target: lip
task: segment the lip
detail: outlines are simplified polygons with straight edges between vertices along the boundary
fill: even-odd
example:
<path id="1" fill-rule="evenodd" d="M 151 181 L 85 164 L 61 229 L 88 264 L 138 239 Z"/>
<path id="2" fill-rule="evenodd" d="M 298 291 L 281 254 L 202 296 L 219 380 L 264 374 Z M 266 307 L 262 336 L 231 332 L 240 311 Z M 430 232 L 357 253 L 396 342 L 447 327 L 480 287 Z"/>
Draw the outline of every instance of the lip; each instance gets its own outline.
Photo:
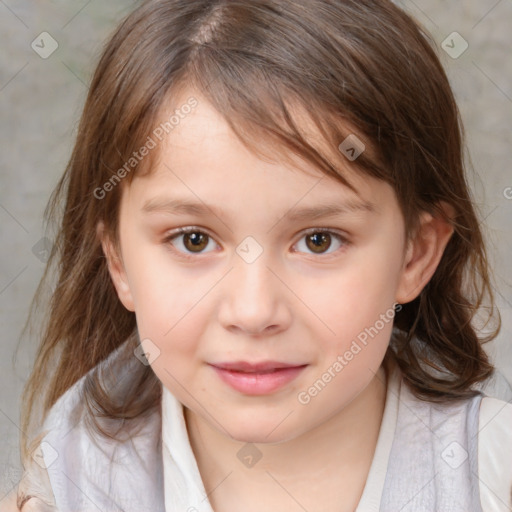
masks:
<path id="1" fill-rule="evenodd" d="M 245 372 L 263 372 L 272 370 L 296 367 L 304 365 L 281 362 L 277 361 L 268 360 L 266 361 L 256 362 L 252 363 L 244 361 L 212 363 L 212 365 L 218 368 L 229 370 Z"/>
<path id="2" fill-rule="evenodd" d="M 244 361 L 237 361 L 235 362 L 226 362 L 210 364 L 222 381 L 237 391 L 249 395 L 264 395 L 272 393 L 283 387 L 297 377 L 308 364 L 297 365 L 275 361 L 267 361 L 252 363 Z"/>

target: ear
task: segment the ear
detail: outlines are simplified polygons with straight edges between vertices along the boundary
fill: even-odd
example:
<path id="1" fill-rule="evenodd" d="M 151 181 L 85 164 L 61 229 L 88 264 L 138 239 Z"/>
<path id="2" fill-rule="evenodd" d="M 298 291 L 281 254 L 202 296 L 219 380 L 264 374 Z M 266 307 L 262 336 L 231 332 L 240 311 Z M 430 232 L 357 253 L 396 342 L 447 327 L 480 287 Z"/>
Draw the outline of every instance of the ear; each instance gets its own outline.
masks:
<path id="1" fill-rule="evenodd" d="M 422 212 L 420 220 L 420 224 L 413 237 L 408 242 L 402 270 L 396 294 L 396 302 L 403 304 L 410 302 L 416 298 L 434 275 L 447 245 L 454 231 L 451 222 L 446 220 L 439 215 L 434 216 L 427 212 Z M 450 221 L 454 218 L 454 208 L 442 201 L 439 205 Z"/>
<path id="2" fill-rule="evenodd" d="M 97 226 L 97 235 L 101 243 L 104 254 L 106 258 L 109 272 L 118 296 L 124 307 L 130 311 L 135 311 L 134 303 L 123 262 L 114 245 L 105 231 L 104 224 L 101 220 Z"/>

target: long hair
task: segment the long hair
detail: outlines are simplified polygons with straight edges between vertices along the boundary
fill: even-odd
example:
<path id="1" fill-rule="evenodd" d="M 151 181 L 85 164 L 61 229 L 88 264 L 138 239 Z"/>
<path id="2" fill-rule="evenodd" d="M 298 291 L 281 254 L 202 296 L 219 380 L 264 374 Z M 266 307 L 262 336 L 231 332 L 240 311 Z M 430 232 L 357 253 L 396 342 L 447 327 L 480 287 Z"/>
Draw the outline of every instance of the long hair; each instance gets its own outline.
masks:
<path id="1" fill-rule="evenodd" d="M 472 322 L 483 307 L 490 321 L 496 312 L 484 239 L 465 176 L 463 130 L 451 87 L 428 34 L 414 20 L 388 0 L 148 0 L 127 16 L 107 43 L 93 77 L 70 161 L 48 204 L 44 219 L 56 225 L 55 244 L 31 308 L 30 319 L 53 269 L 56 278 L 33 372 L 24 391 L 22 430 L 28 432 L 39 403 L 41 422 L 54 403 L 84 375 L 85 404 L 109 419 L 129 420 L 146 414 L 160 403 L 161 386 L 150 366 L 137 365 L 126 393 L 114 398 L 99 373 L 93 370 L 136 332 L 135 315 L 123 308 L 112 283 L 96 228 L 102 220 L 111 239 L 118 243 L 118 215 L 121 193 L 136 173 L 150 172 L 158 151 L 154 149 L 142 162 L 126 167 L 135 152 L 148 141 L 169 98 L 183 87 L 194 87 L 215 107 L 244 144 L 257 154 L 276 146 L 282 154 L 297 154 L 326 174 L 351 187 L 339 168 L 346 157 L 338 150 L 337 157 L 308 141 L 293 105 L 306 110 L 327 145 L 335 149 L 353 132 L 373 150 L 364 152 L 351 164 L 356 171 L 391 184 L 404 217 L 407 237 L 413 232 L 422 211 L 442 215 L 441 200 L 454 207 L 453 233 L 434 276 L 416 299 L 404 305 L 393 321 L 397 332 L 386 356 L 392 352 L 413 392 L 420 398 L 435 401 L 469 398 L 475 394 L 474 385 L 488 378 L 494 371 L 481 344 L 496 337 L 500 325 L 486 336 Z M 28 439 L 23 437 L 22 454 L 29 456 Z"/>

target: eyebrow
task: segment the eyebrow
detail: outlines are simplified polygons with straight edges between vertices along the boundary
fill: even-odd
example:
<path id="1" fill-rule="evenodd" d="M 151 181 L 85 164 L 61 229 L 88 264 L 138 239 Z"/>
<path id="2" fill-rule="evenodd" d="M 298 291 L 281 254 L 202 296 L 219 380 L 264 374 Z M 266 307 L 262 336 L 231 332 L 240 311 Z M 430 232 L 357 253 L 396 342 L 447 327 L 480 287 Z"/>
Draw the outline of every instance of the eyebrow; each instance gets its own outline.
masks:
<path id="1" fill-rule="evenodd" d="M 299 208 L 291 208 L 283 217 L 291 221 L 315 220 L 321 218 L 333 217 L 360 212 L 376 213 L 378 210 L 376 205 L 369 201 L 359 201 L 352 200 L 344 202 L 329 203 L 318 205 Z M 161 212 L 175 215 L 186 214 L 205 217 L 214 215 L 220 218 L 227 215 L 222 209 L 216 206 L 194 201 L 188 199 L 168 198 L 162 198 L 156 197 L 145 202 L 142 208 L 143 213 Z"/>

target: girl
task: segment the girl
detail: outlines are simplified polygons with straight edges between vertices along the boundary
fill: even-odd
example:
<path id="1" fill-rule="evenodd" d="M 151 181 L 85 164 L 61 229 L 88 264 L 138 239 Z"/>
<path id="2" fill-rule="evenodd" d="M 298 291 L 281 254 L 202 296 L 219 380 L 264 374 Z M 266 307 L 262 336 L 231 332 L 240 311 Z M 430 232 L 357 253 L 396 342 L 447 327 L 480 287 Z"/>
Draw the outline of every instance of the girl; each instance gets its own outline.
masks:
<path id="1" fill-rule="evenodd" d="M 16 492 L 18 510 L 85 511 L 359 511 L 497 511 L 511 508 L 512 404 L 485 396 L 476 388 L 494 372 L 481 344 L 496 337 L 500 324 L 486 336 L 476 329 L 475 315 L 485 303 L 492 319 L 494 304 L 485 247 L 464 176 L 462 129 L 449 83 L 426 33 L 409 17 L 388 0 L 227 0 L 148 0 L 125 19 L 106 47 L 91 84 L 71 161 L 50 203 L 50 219 L 64 198 L 60 229 L 47 271 L 57 262 L 58 277 L 40 350 L 26 390 L 22 445 L 25 475 Z"/>

